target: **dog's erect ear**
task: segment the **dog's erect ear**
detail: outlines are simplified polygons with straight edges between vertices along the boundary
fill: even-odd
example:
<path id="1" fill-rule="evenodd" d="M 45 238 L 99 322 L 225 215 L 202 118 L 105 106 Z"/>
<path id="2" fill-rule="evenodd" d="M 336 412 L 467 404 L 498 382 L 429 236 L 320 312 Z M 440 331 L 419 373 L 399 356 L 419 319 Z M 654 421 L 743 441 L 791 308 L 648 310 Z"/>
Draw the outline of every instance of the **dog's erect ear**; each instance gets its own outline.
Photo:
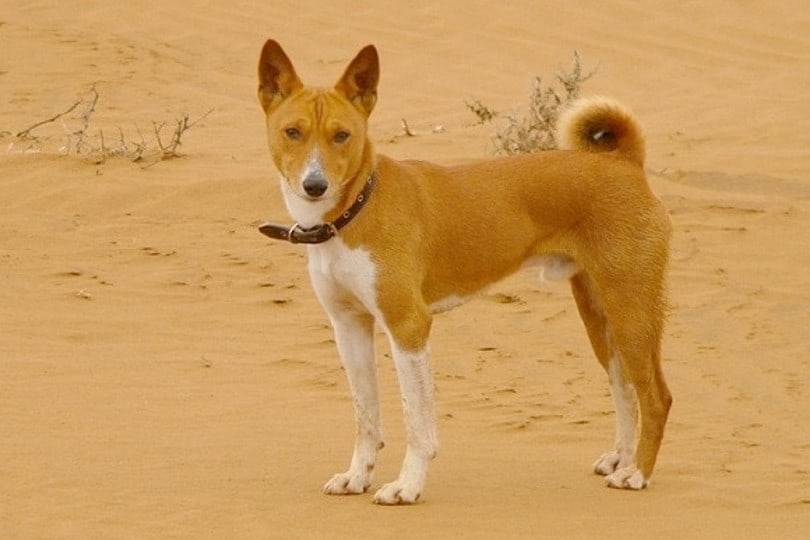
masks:
<path id="1" fill-rule="evenodd" d="M 377 97 L 377 87 L 380 75 L 378 54 L 376 48 L 372 45 L 368 45 L 361 50 L 348 66 L 342 76 L 335 85 L 335 90 L 342 94 L 366 115 L 370 115 L 376 103 Z"/>
<path id="2" fill-rule="evenodd" d="M 290 60 L 277 42 L 269 38 L 263 47 L 259 61 L 258 72 L 259 79 L 258 96 L 265 113 L 269 113 L 274 108 L 285 98 L 304 86 L 296 73 Z"/>

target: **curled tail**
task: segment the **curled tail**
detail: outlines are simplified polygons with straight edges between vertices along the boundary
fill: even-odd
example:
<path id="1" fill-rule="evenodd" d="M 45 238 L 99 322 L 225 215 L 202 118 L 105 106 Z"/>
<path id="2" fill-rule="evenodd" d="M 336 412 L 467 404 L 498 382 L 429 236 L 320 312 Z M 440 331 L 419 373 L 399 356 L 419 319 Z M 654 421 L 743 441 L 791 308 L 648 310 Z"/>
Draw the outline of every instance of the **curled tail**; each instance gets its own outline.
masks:
<path id="1" fill-rule="evenodd" d="M 604 97 L 594 97 L 577 100 L 562 113 L 557 122 L 556 133 L 559 149 L 576 150 L 591 152 L 613 152 L 630 160 L 643 167 L 645 158 L 645 145 L 641 127 L 631 112 L 618 102 Z"/>

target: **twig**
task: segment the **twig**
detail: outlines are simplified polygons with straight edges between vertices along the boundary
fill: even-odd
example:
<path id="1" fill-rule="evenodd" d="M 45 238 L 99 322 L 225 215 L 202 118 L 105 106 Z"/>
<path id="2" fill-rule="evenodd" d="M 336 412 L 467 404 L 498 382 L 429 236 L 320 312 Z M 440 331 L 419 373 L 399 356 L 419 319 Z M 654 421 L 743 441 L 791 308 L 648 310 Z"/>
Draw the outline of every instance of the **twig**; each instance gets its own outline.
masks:
<path id="1" fill-rule="evenodd" d="M 94 84 L 91 88 L 93 98 L 81 116 L 83 122 L 81 128 L 71 133 L 79 138 L 76 143 L 77 153 L 81 153 L 81 147 L 85 137 L 88 127 L 89 127 L 90 117 L 94 111 L 99 98 L 99 95 Z"/>
<path id="2" fill-rule="evenodd" d="M 204 114 L 199 118 L 193 122 L 189 123 L 186 123 L 186 129 L 189 129 L 210 115 L 214 110 L 214 108 L 211 108 Z M 188 118 L 187 114 L 186 116 L 186 120 Z"/>
<path id="3" fill-rule="evenodd" d="M 405 118 L 401 118 L 401 122 L 403 129 L 405 136 L 412 137 L 416 135 L 411 131 Z"/>
<path id="4" fill-rule="evenodd" d="M 164 144 L 161 138 L 160 134 L 166 122 L 164 122 L 158 125 L 153 122 L 153 127 L 155 131 L 156 141 L 162 153 L 159 159 L 164 160 L 179 157 L 177 150 L 182 144 L 181 138 L 185 132 L 211 114 L 214 109 L 211 109 L 195 121 L 189 122 L 188 113 L 181 118 L 176 120 L 176 127 L 172 134 L 169 144 Z"/>
<path id="5" fill-rule="evenodd" d="M 99 134 L 101 149 L 100 153 L 101 155 L 101 159 L 104 160 L 106 159 L 107 151 L 104 138 L 103 130 L 99 129 Z"/>
<path id="6" fill-rule="evenodd" d="M 70 113 L 79 106 L 82 102 L 80 99 L 64 111 L 48 119 L 38 122 L 27 128 L 23 130 L 18 132 L 15 136 L 22 139 L 29 137 L 32 130 L 43 125 L 53 122 L 59 119 L 63 116 Z"/>

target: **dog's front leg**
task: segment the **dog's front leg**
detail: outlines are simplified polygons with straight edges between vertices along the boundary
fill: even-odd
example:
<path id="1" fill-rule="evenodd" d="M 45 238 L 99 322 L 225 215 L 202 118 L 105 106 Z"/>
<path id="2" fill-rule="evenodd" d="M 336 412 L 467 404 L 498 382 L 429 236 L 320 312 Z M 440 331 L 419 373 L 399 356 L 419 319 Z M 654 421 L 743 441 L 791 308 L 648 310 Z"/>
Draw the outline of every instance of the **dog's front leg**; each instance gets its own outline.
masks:
<path id="1" fill-rule="evenodd" d="M 337 474 L 325 484 L 323 491 L 328 494 L 357 494 L 365 492 L 370 486 L 376 461 L 376 453 L 383 445 L 380 427 L 379 404 L 376 369 L 373 340 L 374 321 L 371 315 L 350 309 L 337 309 L 330 313 L 339 353 L 347 376 L 353 398 L 357 429 L 355 445 L 349 469 L 345 472 Z"/>
<path id="2" fill-rule="evenodd" d="M 435 425 L 433 380 L 430 372 L 427 346 L 417 351 L 409 351 L 400 349 L 392 339 L 392 352 L 400 386 L 407 433 L 407 449 L 398 479 L 381 487 L 374 496 L 375 503 L 390 505 L 415 503 L 419 498 L 425 485 L 429 461 L 435 457 L 438 448 Z"/>

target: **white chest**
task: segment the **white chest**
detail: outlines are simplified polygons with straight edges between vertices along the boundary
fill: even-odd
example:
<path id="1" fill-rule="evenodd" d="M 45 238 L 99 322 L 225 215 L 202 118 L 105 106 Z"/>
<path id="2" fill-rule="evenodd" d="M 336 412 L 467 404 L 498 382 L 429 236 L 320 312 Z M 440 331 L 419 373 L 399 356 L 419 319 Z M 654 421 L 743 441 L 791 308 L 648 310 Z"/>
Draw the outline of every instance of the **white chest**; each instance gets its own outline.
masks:
<path id="1" fill-rule="evenodd" d="M 368 250 L 357 248 L 349 248 L 338 236 L 324 244 L 308 247 L 308 262 L 311 281 L 325 307 L 329 309 L 328 303 L 338 300 L 345 301 L 347 295 L 358 301 L 372 314 L 378 314 L 376 285 L 377 275 L 377 266 Z"/>

